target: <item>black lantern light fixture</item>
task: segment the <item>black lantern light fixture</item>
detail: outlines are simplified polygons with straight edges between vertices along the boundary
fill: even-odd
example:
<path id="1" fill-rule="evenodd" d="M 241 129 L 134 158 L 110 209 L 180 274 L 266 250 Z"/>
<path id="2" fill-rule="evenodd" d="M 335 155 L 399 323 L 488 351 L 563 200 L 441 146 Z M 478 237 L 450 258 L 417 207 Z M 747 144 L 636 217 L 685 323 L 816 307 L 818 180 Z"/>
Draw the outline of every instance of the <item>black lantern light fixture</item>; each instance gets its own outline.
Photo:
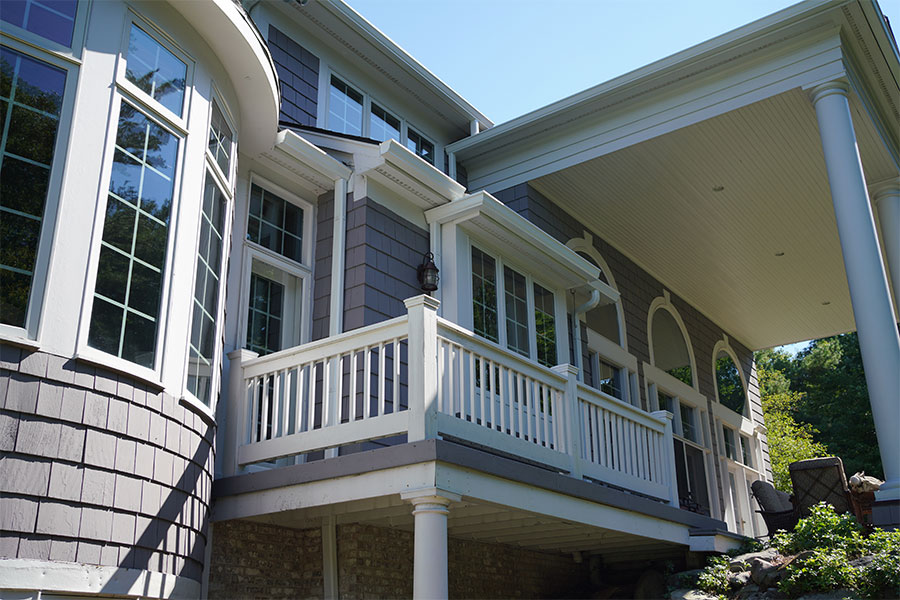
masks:
<path id="1" fill-rule="evenodd" d="M 434 262 L 434 256 L 432 252 L 427 252 L 423 257 L 423 263 L 417 267 L 417 277 L 422 290 L 429 293 L 438 290 L 439 270 Z"/>

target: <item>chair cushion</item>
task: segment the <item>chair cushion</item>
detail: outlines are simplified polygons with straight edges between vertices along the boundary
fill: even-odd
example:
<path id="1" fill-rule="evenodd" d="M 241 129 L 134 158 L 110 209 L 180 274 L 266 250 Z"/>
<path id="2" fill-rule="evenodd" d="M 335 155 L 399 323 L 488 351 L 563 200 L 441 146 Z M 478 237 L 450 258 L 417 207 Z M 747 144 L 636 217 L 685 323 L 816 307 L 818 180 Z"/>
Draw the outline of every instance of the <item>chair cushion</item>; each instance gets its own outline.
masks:
<path id="1" fill-rule="evenodd" d="M 769 512 L 780 512 L 794 509 L 789 495 L 774 488 L 772 484 L 766 481 L 759 480 L 752 483 L 751 488 L 754 495 L 763 510 Z"/>

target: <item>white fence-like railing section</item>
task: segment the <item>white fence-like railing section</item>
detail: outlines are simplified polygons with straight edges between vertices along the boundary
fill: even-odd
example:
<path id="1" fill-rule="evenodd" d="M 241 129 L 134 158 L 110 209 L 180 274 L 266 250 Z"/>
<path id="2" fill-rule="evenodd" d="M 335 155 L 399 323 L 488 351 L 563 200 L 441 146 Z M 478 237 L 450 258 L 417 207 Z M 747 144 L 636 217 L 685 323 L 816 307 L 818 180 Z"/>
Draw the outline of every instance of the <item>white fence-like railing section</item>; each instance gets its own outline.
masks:
<path id="1" fill-rule="evenodd" d="M 232 473 L 254 464 L 266 463 L 322 450 L 333 455 L 338 447 L 402 435 L 409 441 L 441 437 L 470 443 L 545 464 L 578 477 L 584 476 L 665 499 L 676 498 L 671 420 L 665 412 L 650 414 L 578 382 L 576 370 L 568 365 L 547 369 L 522 356 L 503 349 L 436 315 L 438 303 L 426 295 L 407 300 L 408 315 L 259 358 L 245 349 L 230 353 L 228 422 L 229 442 L 225 449 L 226 468 Z"/>

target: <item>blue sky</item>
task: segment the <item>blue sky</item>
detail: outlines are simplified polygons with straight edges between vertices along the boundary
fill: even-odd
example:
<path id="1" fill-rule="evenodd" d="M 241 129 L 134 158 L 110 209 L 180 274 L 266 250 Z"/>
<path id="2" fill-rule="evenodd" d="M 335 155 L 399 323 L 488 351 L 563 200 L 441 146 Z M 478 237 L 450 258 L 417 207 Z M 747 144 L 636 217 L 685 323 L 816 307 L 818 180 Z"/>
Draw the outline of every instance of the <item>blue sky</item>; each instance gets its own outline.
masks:
<path id="1" fill-rule="evenodd" d="M 346 0 L 350 5 L 486 115 L 498 124 L 731 30 L 793 4 L 794 0 Z M 900 0 L 880 0 L 881 6 L 896 31 L 900 25 Z"/>

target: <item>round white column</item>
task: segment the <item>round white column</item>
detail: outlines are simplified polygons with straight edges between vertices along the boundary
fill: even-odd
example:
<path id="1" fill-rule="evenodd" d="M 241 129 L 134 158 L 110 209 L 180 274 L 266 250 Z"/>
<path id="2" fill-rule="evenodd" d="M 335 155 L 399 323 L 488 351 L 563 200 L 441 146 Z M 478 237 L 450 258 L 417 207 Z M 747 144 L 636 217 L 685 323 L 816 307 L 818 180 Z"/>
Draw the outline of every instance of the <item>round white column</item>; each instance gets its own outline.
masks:
<path id="1" fill-rule="evenodd" d="M 414 546 L 414 584 L 413 597 L 417 600 L 446 600 L 449 594 L 448 584 L 447 518 L 451 501 L 459 500 L 461 496 L 439 490 L 432 490 L 406 493 L 401 496 L 414 505 L 413 514 L 415 519 Z"/>
<path id="2" fill-rule="evenodd" d="M 873 203 L 878 213 L 881 235 L 885 251 L 886 259 L 894 301 L 895 311 L 900 310 L 900 180 L 879 185 L 874 188 Z"/>
<path id="3" fill-rule="evenodd" d="M 869 204 L 863 170 L 857 148 L 848 100 L 849 87 L 845 82 L 837 81 L 817 86 L 812 93 L 824 154 L 839 235 L 871 405 L 886 481 L 876 496 L 877 500 L 900 500 L 900 437 L 897 433 L 900 426 L 900 379 L 897 374 L 900 363 L 900 341 L 876 232 L 873 215 Z"/>

